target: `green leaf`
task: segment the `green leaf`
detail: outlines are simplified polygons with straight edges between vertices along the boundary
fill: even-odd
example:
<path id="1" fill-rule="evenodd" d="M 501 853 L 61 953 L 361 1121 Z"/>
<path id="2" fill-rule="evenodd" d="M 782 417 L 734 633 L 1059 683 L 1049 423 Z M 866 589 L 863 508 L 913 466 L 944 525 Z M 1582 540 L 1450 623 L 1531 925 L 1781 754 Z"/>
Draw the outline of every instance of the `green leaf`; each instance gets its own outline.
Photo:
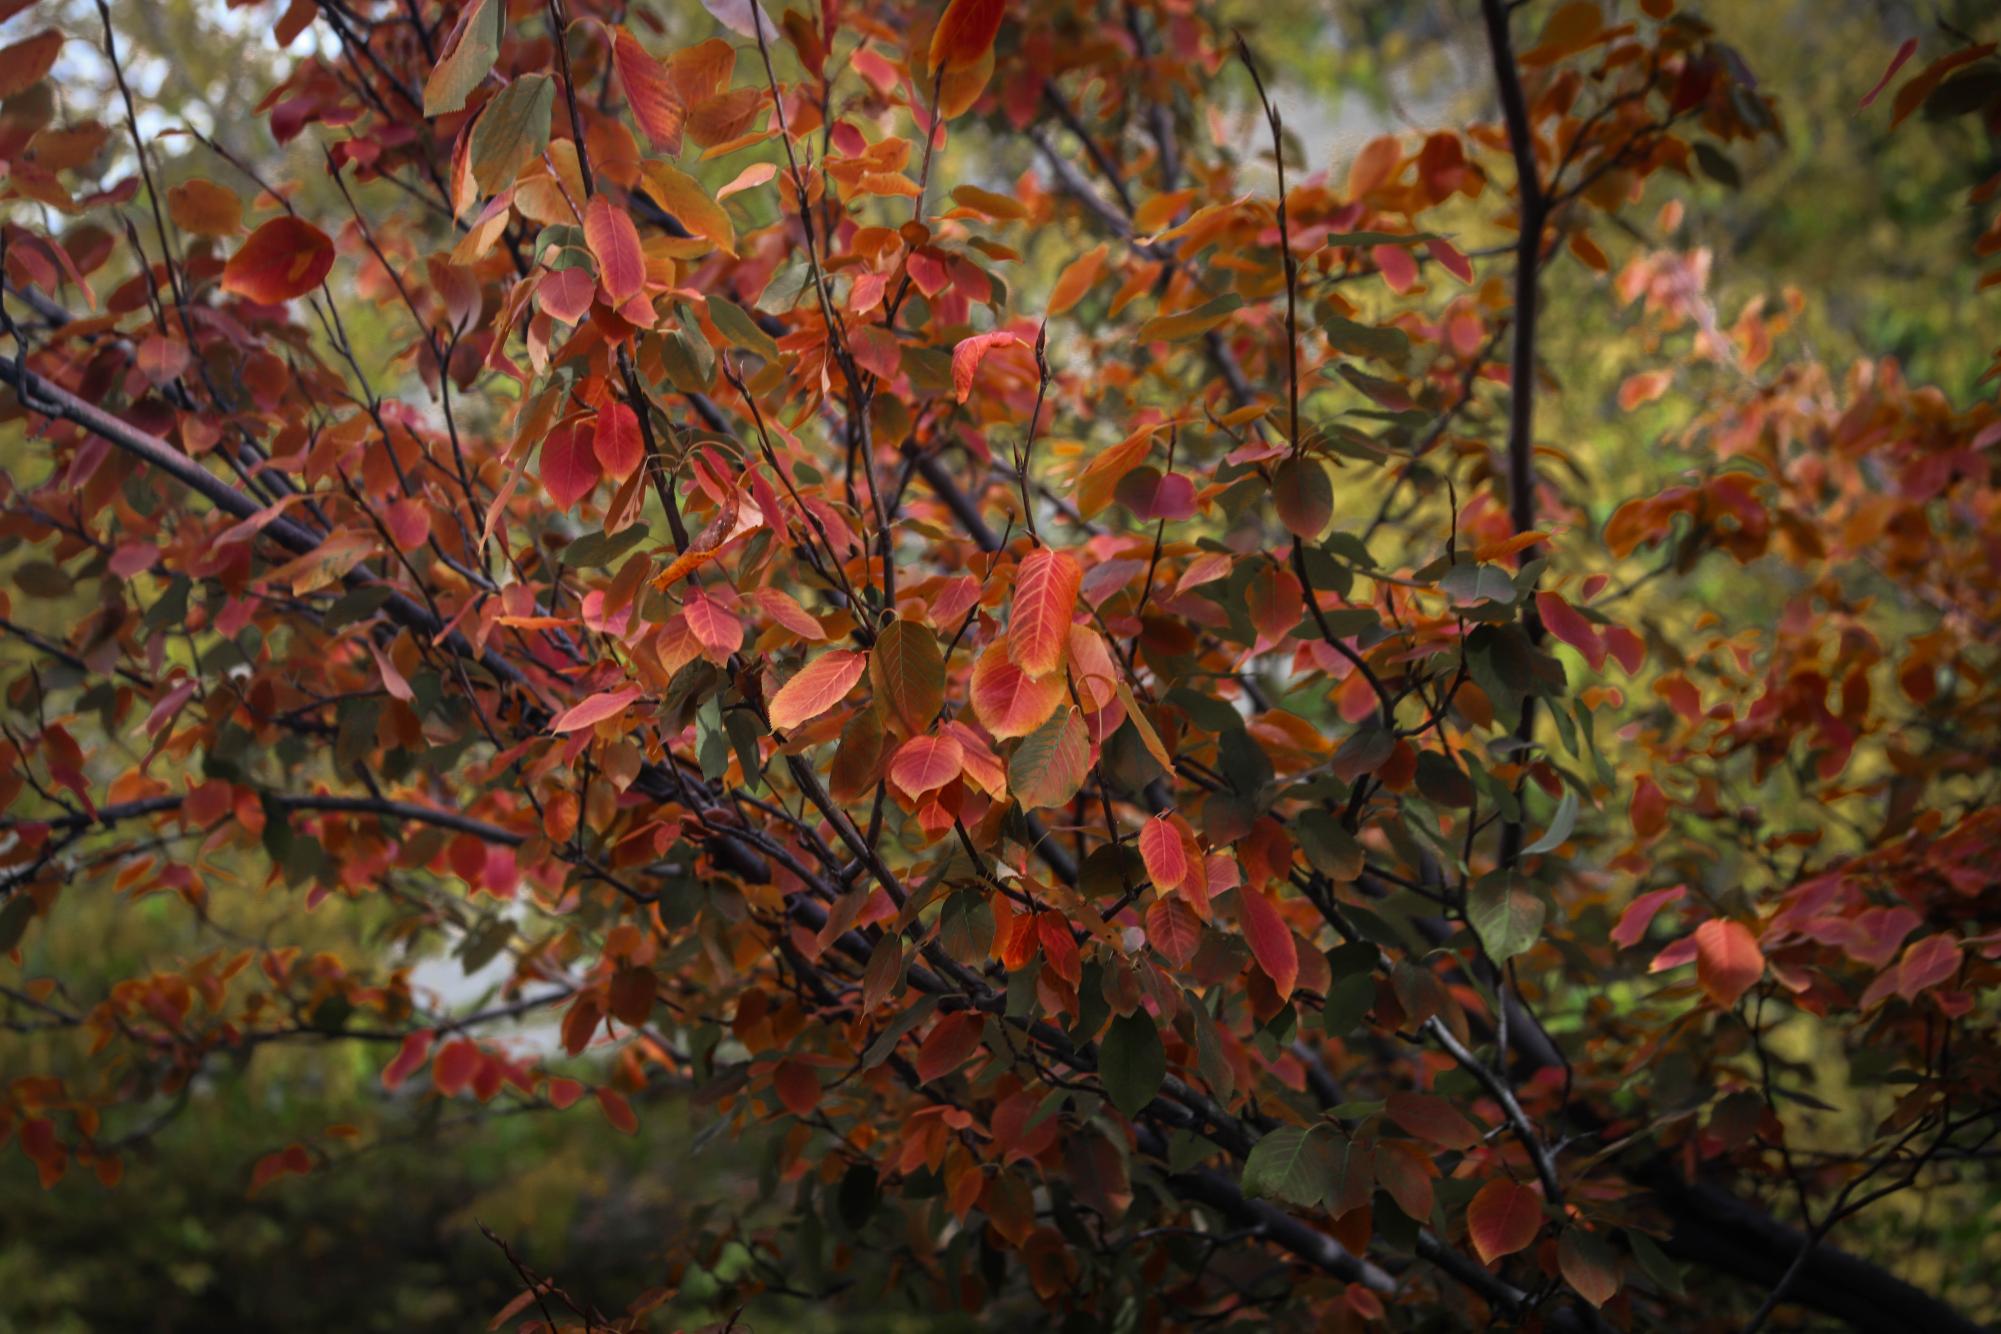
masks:
<path id="1" fill-rule="evenodd" d="M 1547 910 L 1541 898 L 1514 872 L 1503 871 L 1484 876 L 1468 892 L 1467 911 L 1469 920 L 1489 956 L 1498 964 L 1526 951 L 1540 939 Z"/>
<path id="2" fill-rule="evenodd" d="M 1243 1170 L 1243 1188 L 1248 1195 L 1280 1200 L 1300 1207 L 1312 1207 L 1321 1203 L 1332 1184 L 1329 1158 L 1325 1145 L 1316 1144 L 1314 1137 L 1320 1127 L 1281 1125 L 1260 1139 L 1250 1153 Z"/>
<path id="3" fill-rule="evenodd" d="M 864 1069 L 872 1068 L 884 1061 L 903 1037 L 928 1020 L 937 1007 L 938 1001 L 936 996 L 925 996 L 894 1019 L 870 1044 L 863 1053 L 861 1064 Z"/>
<path id="4" fill-rule="evenodd" d="M 650 530 L 644 524 L 633 524 L 614 534 L 607 534 L 600 530 L 585 534 L 568 545 L 561 553 L 563 563 L 570 568 L 581 569 L 606 567 L 634 546 L 650 536 Z"/>
<path id="5" fill-rule="evenodd" d="M 1570 835 L 1575 825 L 1579 807 L 1579 800 L 1575 789 L 1566 789 L 1552 818 L 1550 825 L 1543 835 L 1523 850 L 1524 855 L 1546 853 L 1561 845 Z"/>
<path id="6" fill-rule="evenodd" d="M 507 16 L 507 0 L 477 0 L 465 16 L 448 51 L 433 68 L 424 88 L 424 116 L 431 118 L 462 110 L 470 94 L 479 86 L 493 66 L 499 52 Z"/>
<path id="7" fill-rule="evenodd" d="M 1333 347 L 1346 354 L 1372 357 L 1401 366 L 1409 355 L 1410 339 L 1401 329 L 1392 326 L 1375 326 L 1363 324 L 1335 315 L 1323 321 L 1321 328 Z"/>
<path id="8" fill-rule="evenodd" d="M 547 75 L 527 75 L 513 81 L 488 103 L 475 125 L 467 156 L 474 183 L 483 195 L 491 196 L 510 185 L 525 164 L 542 153 L 548 142 L 555 87 L 554 80 Z"/>
<path id="9" fill-rule="evenodd" d="M 1165 1050 L 1153 1019 L 1142 1007 L 1113 1020 L 1100 1044 L 1100 1077 L 1113 1104 L 1125 1116 L 1134 1117 L 1151 1102 L 1159 1090 L 1166 1074 Z"/>
<path id="10" fill-rule="evenodd" d="M 712 294 L 707 297 L 707 312 L 719 331 L 734 344 L 763 358 L 768 362 L 776 362 L 781 358 L 776 343 L 756 323 L 752 316 L 726 298 Z"/>

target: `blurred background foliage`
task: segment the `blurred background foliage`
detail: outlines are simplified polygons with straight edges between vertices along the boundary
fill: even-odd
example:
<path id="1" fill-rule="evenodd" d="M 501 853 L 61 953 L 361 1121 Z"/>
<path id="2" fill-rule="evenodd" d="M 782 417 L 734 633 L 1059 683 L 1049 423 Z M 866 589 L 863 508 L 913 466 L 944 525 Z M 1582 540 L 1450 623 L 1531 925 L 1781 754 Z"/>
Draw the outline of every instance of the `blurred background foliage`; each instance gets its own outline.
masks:
<path id="1" fill-rule="evenodd" d="M 766 1134 L 699 1136 L 700 1111 L 666 1096 L 641 1106 L 638 1137 L 615 1135 L 587 1101 L 564 1113 L 468 1116 L 413 1085 L 387 1098 L 377 1076 L 389 1053 L 379 1047 L 289 1044 L 213 1071 L 130 1133 L 125 1184 L 112 1192 L 75 1177 L 47 1194 L 19 1152 L 0 1153 L 0 1334 L 206 1329 L 449 1330 L 480 1328 L 521 1286 L 484 1224 L 530 1267 L 611 1311 L 664 1282 L 663 1243 L 717 1215 L 810 1208 L 825 1216 L 830 1254 L 843 1227 L 866 1226 L 866 1191 L 840 1197 L 764 1180 Z M 1702 8 L 1778 102 L 1786 133 L 1714 179 L 1657 180 L 1613 266 L 1649 243 L 1711 251 L 1711 292 L 1726 326 L 1747 301 L 1806 297 L 1783 360 L 1895 356 L 1911 381 L 1937 383 L 1958 403 L 1974 394 L 1990 355 L 1969 247 L 1980 226 L 1965 193 L 2001 165 L 1973 121 L 1900 129 L 1855 106 L 1905 36 L 1942 48 L 1954 30 L 1995 35 L 1986 0 L 1910 4 L 1895 0 L 1720 0 Z M 1344 172 L 1353 152 L 1376 135 L 1491 115 L 1487 61 L 1473 7 L 1459 0 L 1228 0 L 1222 8 L 1277 71 L 1276 95 L 1310 171 Z M 1713 382 L 1691 377 L 1634 413 L 1619 409 L 1617 388 L 1633 371 L 1662 363 L 1606 277 L 1566 258 L 1549 269 L 1543 356 L 1555 391 L 1544 397 L 1539 434 L 1574 457 L 1594 519 L 1692 465 L 1669 441 Z M 273 48 L 267 5 L 232 10 L 217 0 L 151 0 L 110 6 L 148 134 L 192 124 L 270 177 L 300 179 L 335 212 L 311 136 L 280 149 L 252 108 L 287 62 L 307 52 L 310 32 L 285 53 Z M 81 1004 L 143 957 L 233 949 L 228 932 L 315 949 L 363 946 L 387 919 L 368 901 L 331 900 L 308 917 L 250 879 L 230 922 L 197 923 L 179 902 L 73 894 L 31 939 L 23 977 L 60 976 Z M 1970 1200 L 1957 1218 L 1889 1203 L 1854 1225 L 1856 1250 L 1901 1256 L 1903 1275 L 1977 1311 L 1996 1302 L 1995 1201 Z M 54 20 L 75 39 L 62 56 L 65 111 L 85 116 L 110 87 L 96 5 L 66 0 L 35 7 L 7 28 Z M 1782 581 L 1712 563 L 1677 580 L 1690 616 L 1775 617 L 1788 591 Z M 1009 178 L 1032 164 L 1026 144 L 957 141 L 939 179 Z M 246 1194 L 254 1159 L 297 1139 L 324 1146 L 335 1167 Z M 165 180 L 231 177 L 189 138 L 157 140 Z M 777 1297 L 743 1316 L 757 1330 L 830 1329 L 828 1313 Z M 348 315 L 356 345 L 389 355 L 405 341 L 392 312 L 356 304 Z M 899 1314 L 861 1302 L 848 1328 L 949 1330 L 971 1316 Z M 1039 237 L 1016 284 L 1040 287 L 1089 240 Z M 463 1004 L 478 992 L 456 959 L 432 959 L 417 976 Z M 32 1069 L 61 1068 L 60 1035 L 14 1045 Z M 1685 205 L 1677 236 L 1652 231 L 1670 197 Z M 662 1324 L 727 1319 L 692 1302 Z M 1788 1055 L 1809 1062 L 1826 1053 L 1803 1031 Z M 725 1248 L 711 1262 L 730 1274 L 755 1260 Z M 20 441 L 0 440 L 0 467 L 21 460 Z M 353 1142 L 324 1134 L 335 1123 L 359 1129 Z M 857 1285 L 895 1282 L 894 1274 L 854 1274 Z M 724 179 L 743 163 L 710 164 Z"/>

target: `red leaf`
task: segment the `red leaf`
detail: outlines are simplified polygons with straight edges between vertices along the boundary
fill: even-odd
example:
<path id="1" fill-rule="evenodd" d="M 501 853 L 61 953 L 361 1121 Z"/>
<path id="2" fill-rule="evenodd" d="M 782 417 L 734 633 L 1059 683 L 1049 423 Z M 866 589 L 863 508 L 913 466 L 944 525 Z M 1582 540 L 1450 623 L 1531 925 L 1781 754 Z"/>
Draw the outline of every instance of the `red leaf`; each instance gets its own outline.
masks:
<path id="1" fill-rule="evenodd" d="M 595 1090 L 595 1096 L 606 1119 L 616 1130 L 628 1135 L 636 1134 L 638 1127 L 637 1119 L 627 1100 L 617 1091 L 607 1087 L 600 1087 Z"/>
<path id="2" fill-rule="evenodd" d="M 925 1039 L 918 1052 L 915 1067 L 921 1083 L 927 1083 L 951 1073 L 967 1062 L 979 1048 L 984 1026 L 982 1017 L 975 1011 L 958 1011 L 939 1021 Z"/>
<path id="3" fill-rule="evenodd" d="M 1282 999 L 1290 996 L 1298 976 L 1298 957 L 1292 933 L 1273 901 L 1262 892 L 1247 885 L 1238 890 L 1239 911 L 1243 933 L 1259 966 L 1271 980 Z"/>
<path id="4" fill-rule="evenodd" d="M 1680 884 L 1667 888 L 1653 891 L 1637 896 L 1622 913 L 1610 936 L 1612 940 L 1623 948 L 1630 948 L 1643 938 L 1652 920 L 1661 909 L 1678 900 L 1686 894 L 1686 886 Z"/>
<path id="5" fill-rule="evenodd" d="M 1889 84 L 1899 70 L 1916 52 L 1918 44 L 1917 38 L 1908 38 L 1900 45 L 1878 82 L 1861 99 L 1858 106 L 1865 108 L 1871 105 Z"/>
<path id="6" fill-rule="evenodd" d="M 821 1091 L 821 1085 L 818 1075 L 812 1067 L 798 1060 L 788 1059 L 779 1064 L 773 1073 L 773 1087 L 781 1103 L 796 1116 L 804 1118 L 811 1115 L 817 1106 Z"/>
<path id="7" fill-rule="evenodd" d="M 1538 614 L 1548 632 L 1584 656 L 1594 670 L 1602 670 L 1607 653 L 1607 647 L 1598 628 L 1556 593 L 1543 591 L 1535 595 Z"/>
<path id="8" fill-rule="evenodd" d="M 951 0 L 933 32 L 928 63 L 934 73 L 945 68 L 968 66 L 980 61 L 994 45 L 1005 9 L 1005 0 Z"/>
<path id="9" fill-rule="evenodd" d="M 480 1054 L 476 1045 L 468 1039 L 457 1039 L 446 1044 L 439 1050 L 432 1064 L 432 1080 L 437 1091 L 446 1096 L 455 1096 L 469 1085 L 480 1064 Z"/>
<path id="10" fill-rule="evenodd" d="M 621 402 L 610 402 L 596 414 L 593 447 L 594 456 L 607 474 L 620 481 L 630 476 L 641 466 L 644 459 L 644 448 L 638 419 L 632 408 Z"/>
<path id="11" fill-rule="evenodd" d="M 600 193 L 592 197 L 585 210 L 584 229 L 586 243 L 599 266 L 600 280 L 613 305 L 620 305 L 643 290 L 646 278 L 644 257 L 638 232 L 630 217 Z"/>
<path id="12" fill-rule="evenodd" d="M 50 29 L 0 49 L 0 98 L 11 97 L 26 90 L 42 80 L 51 68 L 66 39 L 61 32 Z"/>
<path id="13" fill-rule="evenodd" d="M 957 740 L 941 736 L 918 736 L 904 743 L 898 750 L 890 765 L 889 776 L 903 792 L 912 797 L 942 787 L 961 774 L 965 752 Z"/>
<path id="14" fill-rule="evenodd" d="M 381 1080 L 384 1088 L 392 1092 L 402 1085 L 423 1063 L 429 1052 L 434 1036 L 433 1030 L 425 1029 L 406 1035 L 397 1054 L 382 1071 Z"/>
<path id="15" fill-rule="evenodd" d="M 1022 340 L 1014 333 L 995 331 L 964 339 L 955 346 L 952 359 L 952 374 L 957 400 L 962 404 L 969 398 L 980 362 L 995 346 L 1022 345 Z"/>
<path id="16" fill-rule="evenodd" d="M 1634 832 L 1643 840 L 1654 838 L 1666 828 L 1668 809 L 1666 796 L 1650 775 L 1643 774 L 1637 779 L 1630 803 L 1629 814 Z"/>
<path id="17" fill-rule="evenodd" d="M 1957 938 L 1945 931 L 1913 943 L 1906 951 L 1898 965 L 1896 986 L 1898 994 L 1907 1000 L 1915 999 L 1918 994 L 1949 979 L 1958 972 L 1961 962 L 1961 947 Z"/>
<path id="18" fill-rule="evenodd" d="M 1388 1118 L 1410 1133 L 1447 1149 L 1465 1150 L 1480 1142 L 1481 1135 L 1477 1127 L 1444 1099 L 1435 1095 L 1400 1091 L 1389 1095 L 1385 1109 Z"/>
<path id="19" fill-rule="evenodd" d="M 676 155 L 680 152 L 686 108 L 669 79 L 663 66 L 651 56 L 627 29 L 621 26 L 614 30 L 613 61 L 622 88 L 639 126 L 654 147 Z"/>
<path id="20" fill-rule="evenodd" d="M 772 697 L 769 704 L 769 725 L 776 730 L 788 730 L 818 717 L 843 700 L 863 674 L 867 663 L 866 654 L 843 650 L 833 650 L 820 655 L 784 684 Z"/>
<path id="21" fill-rule="evenodd" d="M 260 304 L 275 305 L 316 289 L 333 266 L 334 252 L 330 239 L 316 227 L 300 219 L 286 215 L 263 223 L 225 264 L 222 276 L 222 289 Z"/>
<path id="22" fill-rule="evenodd" d="M 1184 899 L 1162 897 L 1149 906 L 1145 918 L 1146 933 L 1149 943 L 1177 969 L 1186 968 L 1193 959 L 1200 945 L 1201 923 L 1194 910 Z"/>
<path id="23" fill-rule="evenodd" d="M 1467 1209 L 1469 1236 L 1482 1262 L 1489 1263 L 1498 1258 L 1528 1248 L 1540 1230 L 1543 1219 L 1540 1195 L 1533 1189 L 1510 1181 L 1496 1180 L 1488 1183 L 1474 1196 Z"/>
<path id="24" fill-rule="evenodd" d="M 550 731 L 560 734 L 584 729 L 616 715 L 643 693 L 638 687 L 628 687 L 617 690 L 596 693 L 568 709 L 551 722 Z"/>
<path id="25" fill-rule="evenodd" d="M 1008 631 L 1008 657 L 1030 677 L 1041 677 L 1056 671 L 1063 663 L 1082 573 L 1076 559 L 1068 552 L 1041 546 L 1022 559 L 1017 571 L 1012 614 Z"/>
<path id="26" fill-rule="evenodd" d="M 1139 850 L 1152 882 L 1164 894 L 1170 894 L 1182 884 L 1189 872 L 1188 858 L 1179 831 L 1169 817 L 1162 815 L 1146 821 L 1138 837 Z"/>
<path id="27" fill-rule="evenodd" d="M 1703 923 L 1694 934 L 1698 979 L 1704 991 L 1719 1008 L 1728 1009 L 1759 980 L 1764 970 L 1765 961 L 1756 939 L 1748 928 L 1735 920 L 1717 918 Z"/>
<path id="28" fill-rule="evenodd" d="M 584 1086 L 576 1080 L 558 1077 L 549 1079 L 546 1094 L 550 1103 L 556 1110 L 564 1110 L 579 1100 L 585 1091 Z"/>
<path id="29" fill-rule="evenodd" d="M 539 474 L 546 490 L 560 509 L 569 510 L 594 489 L 602 475 L 592 440 L 587 438 L 580 421 L 569 421 L 558 425 L 549 432 L 541 447 Z"/>

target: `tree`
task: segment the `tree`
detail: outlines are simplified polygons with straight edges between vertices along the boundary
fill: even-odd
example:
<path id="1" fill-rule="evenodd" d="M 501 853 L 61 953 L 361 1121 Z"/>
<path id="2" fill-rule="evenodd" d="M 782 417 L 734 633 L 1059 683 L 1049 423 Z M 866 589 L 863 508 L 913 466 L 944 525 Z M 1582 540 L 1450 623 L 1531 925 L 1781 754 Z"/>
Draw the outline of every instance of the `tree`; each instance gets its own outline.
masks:
<path id="1" fill-rule="evenodd" d="M 595 1107 L 630 1134 L 656 1098 L 685 1093 L 719 1134 L 777 1125 L 782 1226 L 712 1215 L 677 1238 L 648 1293 L 581 1292 L 496 1238 L 522 1286 L 503 1318 L 528 1326 L 647 1326 L 769 1295 L 1059 1315 L 1079 1327 L 1176 1328 L 1263 1313 L 1303 1327 L 1756 1328 L 1801 1305 L 1863 1330 L 1978 1328 L 1948 1302 L 1829 1240 L 1865 1207 L 1905 1190 L 1991 1204 L 1995 1101 L 1995 408 L 1904 383 L 1894 364 L 1778 359 L 1793 311 L 1752 303 L 1726 325 L 1690 256 L 1628 218 L 1781 128 L 1742 57 L 1674 5 L 1479 6 L 1499 120 L 1371 141 L 1344 169 L 1308 160 L 1258 57 L 1283 31 L 1233 31 L 1200 6 L 961 0 L 658 14 L 620 4 L 294 2 L 268 8 L 281 43 L 316 36 L 260 105 L 302 178 L 273 179 L 220 143 L 144 134 L 104 5 L 105 123 L 65 123 L 50 78 L 72 33 L 37 31 L 0 51 L 8 199 L 9 542 L 0 929 L 13 1027 L 75 1038 L 7 1086 L 0 1121 L 51 1189 L 105 1182 L 217 1065 L 294 1042 L 371 1045 L 392 1115 Z M 1619 397 L 1629 410 L 1674 394 L 1687 476 L 1596 521 L 1566 484 L 1577 451 L 1538 432 L 1545 271 L 1612 273 L 1648 344 Z M 208 933 L 203 954 L 160 948 L 99 996 L 34 971 L 37 932 L 80 895 L 169 896 Z M 2001 118 L 1994 46 L 1952 36 L 1869 115 Z M 514 966 L 503 998 L 440 1006 L 411 986 L 404 945 L 439 942 Z M 345 1126 L 245 1155 L 249 1191 L 345 1166 L 363 1132 Z M 355 950 L 309 953 L 248 931 L 250 905 L 368 920 Z M 1784 599 L 1775 621 L 1696 613 L 1676 589 L 1718 568 Z M 722 1294 L 685 1290 L 727 1245 L 746 1258 Z M 560 1026 L 539 1051 L 506 1026 L 539 1014 Z"/>

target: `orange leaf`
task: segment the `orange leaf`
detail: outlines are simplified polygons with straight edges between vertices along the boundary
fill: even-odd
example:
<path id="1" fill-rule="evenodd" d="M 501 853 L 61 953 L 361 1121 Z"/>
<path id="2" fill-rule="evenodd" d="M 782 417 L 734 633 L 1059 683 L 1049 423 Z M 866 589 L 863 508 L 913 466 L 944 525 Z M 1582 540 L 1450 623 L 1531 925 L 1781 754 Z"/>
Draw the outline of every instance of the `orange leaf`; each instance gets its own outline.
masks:
<path id="1" fill-rule="evenodd" d="M 316 289 L 331 269 L 334 257 L 332 242 L 319 229 L 302 220 L 287 215 L 264 222 L 226 263 L 221 279 L 224 290 L 261 304 L 274 305 Z"/>
<path id="2" fill-rule="evenodd" d="M 233 235 L 241 229 L 242 202 L 234 192 L 206 180 L 194 178 L 171 187 L 167 193 L 168 210 L 175 224 L 192 234 L 218 237 Z"/>
<path id="3" fill-rule="evenodd" d="M 1024 736 L 1035 730 L 1053 713 L 1065 696 L 1065 682 L 1060 674 L 1050 673 L 1036 679 L 1009 660 L 1007 643 L 997 640 L 976 660 L 971 686 L 973 708 L 977 717 L 997 741 Z"/>
<path id="4" fill-rule="evenodd" d="M 1082 578 L 1082 570 L 1071 553 L 1041 546 L 1024 558 L 1018 566 L 1012 613 L 1008 631 L 1008 657 L 1032 678 L 1048 675 L 1063 665 L 1069 637 L 1069 628 Z"/>
<path id="5" fill-rule="evenodd" d="M 1469 1235 L 1482 1262 L 1490 1263 L 1497 1258 L 1525 1249 L 1534 1241 L 1543 1221 L 1541 1198 L 1532 1188 L 1503 1179 L 1488 1182 L 1474 1197 L 1466 1209 Z"/>
<path id="6" fill-rule="evenodd" d="M 1005 0 L 951 0 L 934 30 L 927 62 L 934 72 L 952 66 L 970 65 L 982 59 L 994 45 L 1005 9 Z"/>
<path id="7" fill-rule="evenodd" d="M 915 1063 L 920 1083 L 929 1083 L 956 1070 L 970 1059 L 979 1048 L 984 1026 L 982 1017 L 975 1011 L 958 1011 L 947 1016 L 936 1024 L 919 1049 Z"/>
<path id="8" fill-rule="evenodd" d="M 586 244 L 598 264 L 601 282 L 613 305 L 620 305 L 643 290 L 646 275 L 644 257 L 636 227 L 629 216 L 601 194 L 592 197 L 585 210 L 584 229 Z"/>
<path id="9" fill-rule="evenodd" d="M 676 217 L 691 232 L 708 240 L 719 249 L 730 254 L 735 254 L 735 237 L 734 226 L 728 214 L 693 177 L 666 163 L 648 162 L 641 169 L 641 175 L 649 193 L 662 208 Z"/>
<path id="10" fill-rule="evenodd" d="M 920 736 L 903 743 L 890 764 L 889 777 L 907 794 L 913 797 L 944 786 L 963 771 L 964 749 L 956 739 L 939 736 Z"/>
<path id="11" fill-rule="evenodd" d="M 957 401 L 963 404 L 969 398 L 978 368 L 987 353 L 997 346 L 1022 345 L 1022 341 L 1015 333 L 996 331 L 973 336 L 960 341 L 954 348 L 952 359 L 952 375 Z"/>
<path id="12" fill-rule="evenodd" d="M 1281 998 L 1289 997 L 1296 983 L 1298 974 L 1298 956 L 1292 933 L 1273 901 L 1263 893 L 1246 885 L 1238 891 L 1239 911 L 1243 933 L 1259 966 L 1272 981 Z"/>
<path id="13" fill-rule="evenodd" d="M 1046 310 L 1046 315 L 1053 316 L 1065 313 L 1076 305 L 1096 282 L 1102 271 L 1107 254 L 1107 246 L 1102 243 L 1068 263 L 1059 274 L 1051 290 Z"/>
<path id="14" fill-rule="evenodd" d="M 843 700 L 866 670 L 866 654 L 844 650 L 833 650 L 820 655 L 778 689 L 768 705 L 770 726 L 777 730 L 788 730 L 819 716 Z"/>
<path id="15" fill-rule="evenodd" d="M 1765 959 L 1754 935 L 1746 926 L 1733 920 L 1718 918 L 1705 922 L 1695 930 L 1695 943 L 1698 980 L 1709 999 L 1721 1009 L 1728 1009 L 1759 980 L 1764 971 Z"/>
<path id="16" fill-rule="evenodd" d="M 1141 830 L 1138 839 L 1139 850 L 1151 880 L 1162 894 L 1170 894 L 1182 884 L 1189 872 L 1189 864 L 1180 832 L 1169 817 L 1162 815 L 1148 820 Z"/>
<path id="17" fill-rule="evenodd" d="M 642 694 L 637 687 L 628 687 L 613 691 L 596 693 L 568 709 L 554 719 L 550 726 L 552 732 L 560 734 L 585 729 L 616 715 Z"/>

